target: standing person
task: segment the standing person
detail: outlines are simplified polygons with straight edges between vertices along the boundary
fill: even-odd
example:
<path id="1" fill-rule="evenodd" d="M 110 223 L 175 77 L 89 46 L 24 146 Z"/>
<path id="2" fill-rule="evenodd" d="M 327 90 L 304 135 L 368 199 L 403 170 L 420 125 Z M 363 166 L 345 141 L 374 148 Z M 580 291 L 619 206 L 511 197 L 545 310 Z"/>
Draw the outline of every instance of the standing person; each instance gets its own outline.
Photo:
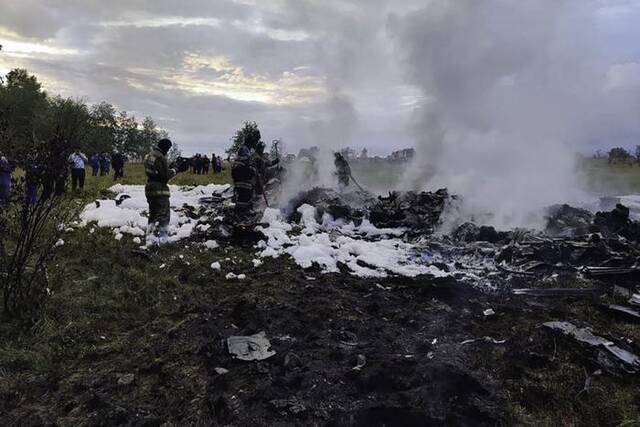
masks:
<path id="1" fill-rule="evenodd" d="M 100 174 L 101 176 L 108 175 L 110 170 L 110 162 L 111 160 L 109 154 L 105 152 L 103 152 L 100 157 Z"/>
<path id="2" fill-rule="evenodd" d="M 217 166 L 217 159 L 215 153 L 212 153 L 211 162 L 212 173 L 216 174 L 218 173 Z"/>
<path id="3" fill-rule="evenodd" d="M 251 163 L 251 152 L 249 147 L 245 145 L 240 148 L 233 163 L 232 170 L 232 176 L 234 188 L 235 216 L 239 222 L 243 222 L 251 215 L 253 207 L 254 189 L 254 185 L 257 174 L 255 169 Z"/>
<path id="4" fill-rule="evenodd" d="M 216 166 L 218 170 L 218 173 L 221 173 L 223 169 L 223 160 L 221 156 L 217 156 L 216 162 Z"/>
<path id="5" fill-rule="evenodd" d="M 126 161 L 126 157 L 122 153 L 115 151 L 112 157 L 111 163 L 114 170 L 114 181 L 120 178 L 124 177 L 124 165 Z"/>
<path id="6" fill-rule="evenodd" d="M 168 181 L 174 177 L 177 173 L 176 169 L 170 168 L 168 164 L 167 154 L 173 143 L 168 139 L 162 139 L 158 143 L 156 147 L 145 157 L 144 162 L 145 172 L 147 176 L 147 183 L 145 187 L 145 193 L 149 207 L 148 232 L 158 238 L 158 243 L 165 243 L 168 235 L 168 227 L 170 220 L 170 190 L 168 186 Z"/>
<path id="7" fill-rule="evenodd" d="M 260 141 L 261 133 L 257 130 L 245 138 L 243 145 L 240 147 L 233 162 L 231 173 L 233 181 L 234 189 L 235 215 L 238 222 L 243 223 L 250 218 L 253 208 L 253 200 L 255 192 L 254 186 L 257 175 L 255 167 L 252 163 L 252 151 Z"/>
<path id="8" fill-rule="evenodd" d="M 88 161 L 87 157 L 78 149 L 77 149 L 69 156 L 68 161 L 71 167 L 72 187 L 72 191 L 83 191 L 84 187 L 85 179 L 85 165 Z"/>
<path id="9" fill-rule="evenodd" d="M 100 157 L 98 153 L 96 152 L 90 157 L 90 161 L 89 162 L 92 168 L 92 175 L 93 177 L 98 176 L 98 175 L 100 171 Z"/>
<path id="10" fill-rule="evenodd" d="M 202 157 L 200 153 L 196 154 L 196 174 L 201 175 L 203 171 L 203 166 Z"/>
<path id="11" fill-rule="evenodd" d="M 256 181 L 254 187 L 257 194 L 262 194 L 268 181 L 268 170 L 279 163 L 279 159 L 270 160 L 268 156 L 264 151 L 266 146 L 263 142 L 259 142 L 256 147 L 254 152 L 252 155 L 252 164 L 256 171 Z"/>
<path id="12" fill-rule="evenodd" d="M 0 209 L 8 207 L 10 202 L 11 192 L 11 176 L 12 168 L 10 163 L 8 159 L 0 152 Z"/>
<path id="13" fill-rule="evenodd" d="M 39 165 L 37 155 L 31 153 L 27 158 L 25 164 L 25 202 L 31 206 L 35 205 L 38 201 L 38 189 L 42 176 L 42 169 Z"/>
<path id="14" fill-rule="evenodd" d="M 351 169 L 349 164 L 342 154 L 336 151 L 335 155 L 334 164 L 336 168 L 336 174 L 338 178 L 338 182 L 340 191 L 349 186 L 351 174 Z"/>
<path id="15" fill-rule="evenodd" d="M 203 170 L 203 174 L 208 175 L 209 173 L 210 165 L 210 161 L 207 155 L 205 153 L 202 158 Z"/>

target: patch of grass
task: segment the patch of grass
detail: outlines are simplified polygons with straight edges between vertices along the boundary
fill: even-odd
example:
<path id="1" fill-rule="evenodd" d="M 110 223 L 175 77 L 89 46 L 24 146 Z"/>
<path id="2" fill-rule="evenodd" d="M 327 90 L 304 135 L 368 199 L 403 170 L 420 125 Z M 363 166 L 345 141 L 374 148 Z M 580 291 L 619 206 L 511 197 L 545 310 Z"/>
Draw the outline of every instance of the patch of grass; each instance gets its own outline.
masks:
<path id="1" fill-rule="evenodd" d="M 611 164 L 605 159 L 588 159 L 581 162 L 578 169 L 580 180 L 585 190 L 600 194 L 614 194 L 621 195 L 640 192 L 640 164 L 629 164 L 615 163 Z"/>

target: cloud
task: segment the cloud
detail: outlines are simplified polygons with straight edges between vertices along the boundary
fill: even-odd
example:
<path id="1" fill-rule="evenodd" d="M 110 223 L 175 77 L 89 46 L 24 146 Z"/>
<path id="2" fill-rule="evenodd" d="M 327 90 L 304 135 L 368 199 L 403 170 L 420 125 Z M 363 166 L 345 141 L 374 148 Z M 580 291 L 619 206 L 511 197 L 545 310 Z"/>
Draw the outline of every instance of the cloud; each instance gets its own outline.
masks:
<path id="1" fill-rule="evenodd" d="M 19 0 L 1 0 L 0 41 L 6 47 L 0 54 L 0 72 L 20 65 L 39 75 L 49 91 L 84 98 L 89 102 L 109 101 L 139 116 L 152 115 L 165 127 L 187 152 L 221 150 L 243 120 L 257 120 L 266 138 L 282 137 L 293 147 L 310 144 L 332 147 L 339 145 L 369 146 L 374 154 L 414 144 L 411 124 L 417 110 L 421 111 L 437 98 L 437 87 L 426 87 L 402 58 L 406 49 L 394 40 L 394 17 L 400 26 L 409 22 L 402 18 L 438 2 L 454 8 L 457 1 L 391 0 L 282 0 L 262 1 L 240 0 L 193 0 L 182 2 L 171 0 Z M 612 53 L 608 65 L 640 63 L 635 41 L 638 31 L 634 23 L 639 1 L 586 1 L 597 12 L 606 53 Z M 472 82 L 458 81 L 455 67 L 442 73 L 449 86 L 465 100 L 481 94 L 475 89 L 485 76 L 477 75 Z M 479 126 L 493 118 L 461 102 L 456 107 Z M 633 79 L 633 68 L 606 70 L 612 82 Z M 552 22 L 561 6 L 544 2 L 535 7 Z M 537 57 L 534 45 L 509 59 L 527 65 L 527 56 Z M 519 82 L 507 74 L 501 81 L 505 86 Z M 630 121 L 624 120 L 626 138 L 634 132 Z M 615 134 L 611 129 L 598 129 L 598 138 Z M 534 37 L 550 26 L 543 20 Z M 418 41 L 418 48 L 432 44 L 432 40 Z M 443 52 L 454 56 L 456 45 Z M 495 57 L 488 59 L 505 62 L 510 58 Z M 447 47 L 450 40 L 445 38 L 438 41 Z M 606 123 L 619 123 L 610 116 Z M 517 34 L 517 22 L 511 26 Z M 457 57 L 464 64 L 464 54 Z M 618 112 L 618 101 L 612 108 Z M 473 50 L 464 53 L 473 57 Z"/>

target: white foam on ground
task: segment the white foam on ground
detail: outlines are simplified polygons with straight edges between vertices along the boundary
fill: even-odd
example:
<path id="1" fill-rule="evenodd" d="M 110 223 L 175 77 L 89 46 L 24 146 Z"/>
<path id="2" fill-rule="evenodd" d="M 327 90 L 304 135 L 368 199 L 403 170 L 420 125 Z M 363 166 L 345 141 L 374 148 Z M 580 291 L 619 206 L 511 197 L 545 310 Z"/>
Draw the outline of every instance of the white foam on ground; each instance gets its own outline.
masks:
<path id="1" fill-rule="evenodd" d="M 358 227 L 352 223 L 336 222 L 326 215 L 322 219 L 322 225 L 316 221 L 315 208 L 308 205 L 303 205 L 297 210 L 301 215 L 300 225 L 302 229 L 299 235 L 292 234 L 293 227 L 284 220 L 277 209 L 267 209 L 261 222 L 270 224 L 265 228 L 261 228 L 267 239 L 259 243 L 261 257 L 277 257 L 287 254 L 302 268 L 309 268 L 316 264 L 326 273 L 339 272 L 339 263 L 346 265 L 353 275 L 364 277 L 386 277 L 392 274 L 413 277 L 426 274 L 442 278 L 448 274 L 434 267 L 416 263 L 413 256 L 414 246 L 397 238 L 404 233 L 401 229 L 379 229 L 366 220 Z M 377 240 L 368 240 L 376 236 Z"/>
<path id="2" fill-rule="evenodd" d="M 404 233 L 403 229 L 379 229 L 365 219 L 358 227 L 352 222 L 336 221 L 326 213 L 318 223 L 315 207 L 303 204 L 298 210 L 301 215 L 300 224 L 289 224 L 283 219 L 279 210 L 266 208 L 261 222 L 269 224 L 266 228 L 259 227 L 267 238 L 258 244 L 259 259 L 253 260 L 255 268 L 261 265 L 261 259 L 289 255 L 301 268 L 309 268 L 317 263 L 325 273 L 340 272 L 339 265 L 344 264 L 353 275 L 364 277 L 386 277 L 390 275 L 399 275 L 411 277 L 422 275 L 445 276 L 449 275 L 435 267 L 420 262 L 420 258 L 415 256 L 416 247 L 399 239 Z M 147 212 L 148 208 L 143 185 L 115 185 L 109 189 L 118 195 L 117 199 L 124 195 L 130 196 L 117 207 L 114 200 L 101 200 L 86 206 L 81 215 L 82 226 L 92 223 L 111 229 L 119 241 L 125 234 L 137 238 L 145 236 L 147 227 Z M 184 204 L 198 208 L 201 198 L 226 191 L 230 185 L 208 185 L 190 188 L 171 186 L 171 217 L 168 232 L 168 243 L 188 238 L 196 229 L 199 220 L 190 218 L 179 210 Z M 206 248 L 213 249 L 218 246 L 214 240 L 203 243 Z M 220 264 L 216 262 L 210 266 L 214 269 L 220 269 Z"/>
<path id="3" fill-rule="evenodd" d="M 143 185 L 125 185 L 117 184 L 108 189 L 117 195 L 116 200 L 124 195 L 130 196 L 117 207 L 115 200 L 100 200 L 86 206 L 80 216 L 82 226 L 95 222 L 100 227 L 113 229 L 114 236 L 122 235 L 145 236 L 148 223 L 148 206 Z M 198 221 L 190 218 L 178 210 L 185 204 L 196 207 L 200 205 L 200 198 L 222 193 L 231 187 L 227 185 L 217 185 L 212 184 L 204 186 L 188 187 L 170 186 L 171 194 L 170 198 L 171 214 L 168 232 L 168 242 L 174 242 L 190 237 Z"/>

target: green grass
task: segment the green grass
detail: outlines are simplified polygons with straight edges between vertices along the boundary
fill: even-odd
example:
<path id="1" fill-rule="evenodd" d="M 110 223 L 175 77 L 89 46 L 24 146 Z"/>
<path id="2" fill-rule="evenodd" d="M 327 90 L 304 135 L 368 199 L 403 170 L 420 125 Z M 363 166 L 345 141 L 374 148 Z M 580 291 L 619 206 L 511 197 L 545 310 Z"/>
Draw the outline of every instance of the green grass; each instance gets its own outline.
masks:
<path id="1" fill-rule="evenodd" d="M 223 184 L 231 182 L 230 167 L 226 165 L 221 174 L 216 174 L 210 173 L 207 175 L 197 175 L 190 172 L 180 173 L 169 182 L 173 185 L 188 186 L 215 184 Z M 100 193 L 116 183 L 113 179 L 113 173 L 107 176 L 99 176 L 95 177 L 91 176 L 91 170 L 87 168 L 87 175 L 85 185 L 85 192 L 92 194 L 96 194 Z M 125 166 L 124 177 L 116 182 L 127 185 L 142 185 L 146 183 L 146 176 L 142 164 L 128 164 Z"/>
<path id="2" fill-rule="evenodd" d="M 589 159 L 581 162 L 579 168 L 579 176 L 585 189 L 592 192 L 602 194 L 615 194 L 620 195 L 640 192 L 640 164 L 627 164 L 617 163 L 611 164 L 605 159 Z"/>

